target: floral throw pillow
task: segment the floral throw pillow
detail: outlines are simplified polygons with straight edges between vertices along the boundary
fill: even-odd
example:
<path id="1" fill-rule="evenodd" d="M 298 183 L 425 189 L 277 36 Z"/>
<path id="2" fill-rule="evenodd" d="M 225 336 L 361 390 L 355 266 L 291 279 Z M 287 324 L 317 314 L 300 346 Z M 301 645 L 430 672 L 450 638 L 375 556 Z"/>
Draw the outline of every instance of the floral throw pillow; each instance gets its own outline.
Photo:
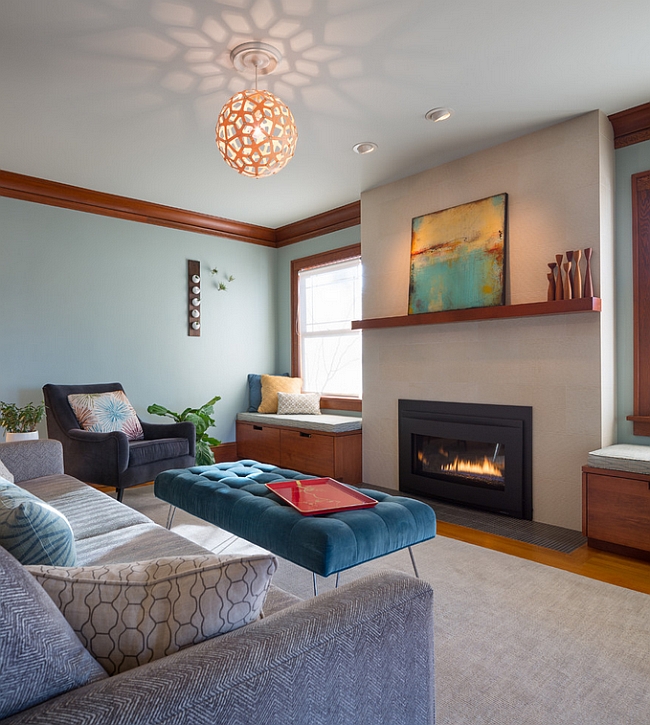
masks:
<path id="1" fill-rule="evenodd" d="M 87 431 L 103 433 L 118 431 L 124 432 L 129 440 L 140 440 L 144 438 L 143 430 L 135 410 L 122 390 L 102 393 L 70 394 L 68 399 L 74 413 L 81 427 Z"/>

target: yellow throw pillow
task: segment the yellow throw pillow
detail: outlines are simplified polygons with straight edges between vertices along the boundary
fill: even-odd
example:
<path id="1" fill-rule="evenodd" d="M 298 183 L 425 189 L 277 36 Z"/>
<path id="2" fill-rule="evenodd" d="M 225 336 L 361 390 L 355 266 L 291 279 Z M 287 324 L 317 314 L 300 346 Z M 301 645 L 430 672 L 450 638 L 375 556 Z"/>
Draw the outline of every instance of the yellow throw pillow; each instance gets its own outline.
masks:
<path id="1" fill-rule="evenodd" d="M 291 378 L 282 376 L 262 375 L 261 380 L 262 401 L 258 409 L 258 413 L 277 413 L 278 407 L 278 392 L 297 394 L 301 393 L 302 385 L 302 378 Z"/>

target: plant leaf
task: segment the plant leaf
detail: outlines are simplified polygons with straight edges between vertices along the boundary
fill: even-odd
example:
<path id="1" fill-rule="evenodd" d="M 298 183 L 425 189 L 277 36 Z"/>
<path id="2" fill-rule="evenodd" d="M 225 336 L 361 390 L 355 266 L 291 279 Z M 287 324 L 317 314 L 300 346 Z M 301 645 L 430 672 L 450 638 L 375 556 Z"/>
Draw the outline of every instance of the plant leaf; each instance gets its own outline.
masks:
<path id="1" fill-rule="evenodd" d="M 215 464 L 214 455 L 209 445 L 206 441 L 201 441 L 197 443 L 196 450 L 196 465 L 206 465 Z"/>
<path id="2" fill-rule="evenodd" d="M 188 421 L 194 424 L 196 430 L 197 460 L 197 465 L 207 465 L 215 462 L 210 446 L 220 445 L 220 441 L 206 434 L 207 429 L 215 424 L 213 416 L 214 410 L 213 405 L 222 398 L 217 395 L 199 408 L 187 408 L 179 414 L 157 404 L 150 405 L 146 410 L 151 414 L 172 417 L 176 422 Z"/>
<path id="3" fill-rule="evenodd" d="M 176 414 L 164 407 L 157 404 L 153 404 L 147 407 L 147 412 L 150 414 L 162 416 L 167 416 L 176 419 Z"/>

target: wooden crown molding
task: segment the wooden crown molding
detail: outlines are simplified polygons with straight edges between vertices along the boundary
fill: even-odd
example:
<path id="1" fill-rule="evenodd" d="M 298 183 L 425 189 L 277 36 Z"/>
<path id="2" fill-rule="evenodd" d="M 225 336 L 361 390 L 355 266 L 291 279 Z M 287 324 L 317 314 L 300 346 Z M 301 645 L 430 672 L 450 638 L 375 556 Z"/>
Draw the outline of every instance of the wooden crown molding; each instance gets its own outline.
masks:
<path id="1" fill-rule="evenodd" d="M 133 221 L 232 239 L 276 248 L 360 224 L 360 201 L 275 229 L 246 223 L 182 209 L 97 191 L 7 171 L 0 170 L 0 196 L 7 197 Z"/>
<path id="2" fill-rule="evenodd" d="M 281 247 L 311 238 L 360 224 L 361 218 L 361 209 L 360 200 L 308 218 L 276 229 L 276 246 Z"/>
<path id="3" fill-rule="evenodd" d="M 0 170 L 0 195 L 60 207 L 139 222 L 200 233 L 213 235 L 270 246 L 275 246 L 274 230 L 231 220 L 149 202 L 87 189 L 6 171 Z"/>
<path id="4" fill-rule="evenodd" d="M 614 129 L 614 140 L 615 148 L 621 148 L 645 141 L 650 140 L 650 103 L 646 103 L 611 115 L 608 117 Z"/>

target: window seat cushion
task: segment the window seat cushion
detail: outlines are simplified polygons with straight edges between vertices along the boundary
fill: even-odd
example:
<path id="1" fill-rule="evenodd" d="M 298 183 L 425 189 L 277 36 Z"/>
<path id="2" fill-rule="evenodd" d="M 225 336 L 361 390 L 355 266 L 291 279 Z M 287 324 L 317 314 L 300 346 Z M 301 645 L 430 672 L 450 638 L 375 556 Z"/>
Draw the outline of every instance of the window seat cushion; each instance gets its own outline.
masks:
<path id="1" fill-rule="evenodd" d="M 589 452 L 587 458 L 588 464 L 593 467 L 645 474 L 650 474 L 650 446 L 630 444 L 617 444 L 597 450 Z"/>
<path id="2" fill-rule="evenodd" d="M 362 426 L 362 417 L 357 417 L 338 415 L 328 415 L 324 414 L 319 416 L 307 415 L 287 415 L 252 413 L 245 412 L 237 414 L 237 421 L 246 422 L 264 425 L 275 425 L 331 433 L 339 433 L 360 430 Z"/>

